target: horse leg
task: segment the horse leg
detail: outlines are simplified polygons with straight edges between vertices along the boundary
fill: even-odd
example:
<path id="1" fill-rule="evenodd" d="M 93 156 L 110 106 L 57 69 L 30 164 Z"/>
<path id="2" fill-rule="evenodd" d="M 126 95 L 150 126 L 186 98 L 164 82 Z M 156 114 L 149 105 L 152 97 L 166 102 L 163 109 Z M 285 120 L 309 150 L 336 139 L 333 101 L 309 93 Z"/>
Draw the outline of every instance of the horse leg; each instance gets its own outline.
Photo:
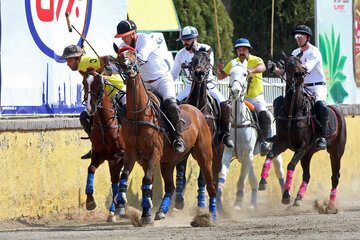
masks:
<path id="1" fill-rule="evenodd" d="M 114 161 L 116 162 L 109 162 L 109 169 L 111 178 L 112 186 L 112 202 L 109 209 L 109 213 L 108 217 L 107 222 L 115 222 L 116 220 L 116 215 L 124 215 L 125 213 L 126 212 L 120 213 L 119 204 L 115 202 L 116 194 L 117 196 L 119 190 L 120 172 L 123 165 L 123 159 L 118 159 Z"/>
<path id="2" fill-rule="evenodd" d="M 201 172 L 203 175 L 205 179 L 206 184 L 206 188 L 210 199 L 209 200 L 209 210 L 212 215 L 212 218 L 215 222 L 216 218 L 216 189 L 215 184 L 213 178 L 211 166 L 211 159 L 212 151 L 204 151 L 202 147 L 196 146 L 198 147 L 194 147 L 194 157 L 197 161 L 199 165 Z"/>
<path id="3" fill-rule="evenodd" d="M 251 198 L 251 208 L 257 208 L 257 197 L 258 185 L 259 187 L 258 182 L 254 169 L 253 165 L 252 164 L 249 173 L 249 182 L 251 186 L 252 193 Z"/>
<path id="4" fill-rule="evenodd" d="M 162 200 L 162 202 L 155 216 L 155 220 L 165 219 L 165 216 L 168 211 L 172 199 L 172 195 L 174 190 L 173 176 L 174 164 L 172 163 L 162 163 L 160 164 L 161 168 L 161 174 L 163 178 L 165 186 L 165 194 Z"/>
<path id="5" fill-rule="evenodd" d="M 269 172 L 272 161 L 275 158 L 280 154 L 287 149 L 287 147 L 279 142 L 274 142 L 272 149 L 267 155 L 265 160 L 261 174 L 261 179 L 259 185 L 259 189 L 257 189 L 261 191 L 267 189 L 267 182 L 266 180 L 268 177 Z"/>
<path id="6" fill-rule="evenodd" d="M 304 150 L 306 146 L 304 146 L 296 151 L 293 157 L 287 167 L 287 175 L 285 184 L 284 189 L 284 191 L 282 199 L 282 203 L 285 204 L 289 204 L 290 202 L 291 195 L 290 193 L 291 185 L 292 183 L 294 170 L 297 164 L 302 158 L 305 154 L 305 150 Z"/>
<path id="7" fill-rule="evenodd" d="M 304 156 L 301 161 L 301 165 L 303 170 L 303 181 L 301 185 L 300 186 L 297 196 L 294 201 L 294 206 L 301 206 L 302 204 L 302 200 L 306 191 L 310 178 L 310 163 L 313 153 L 309 153 Z"/>
<path id="8" fill-rule="evenodd" d="M 187 159 L 186 159 L 177 164 L 176 167 L 177 174 L 176 175 L 176 189 L 175 208 L 178 209 L 183 209 L 184 207 L 184 200 L 183 196 L 186 184 L 186 177 L 185 175 L 186 171 Z"/>
<path id="9" fill-rule="evenodd" d="M 205 208 L 205 187 L 206 183 L 203 175 L 201 170 L 199 171 L 198 182 L 198 195 L 197 197 L 198 201 L 197 206 L 201 208 Z"/>
<path id="10" fill-rule="evenodd" d="M 223 208 L 221 199 L 223 187 L 226 180 L 227 175 L 229 170 L 229 167 L 231 162 L 233 151 L 232 149 L 226 148 L 225 147 L 222 159 L 222 165 L 221 170 L 219 173 L 218 179 L 217 194 L 217 206 L 220 212 L 221 211 L 225 210 Z"/>
<path id="11" fill-rule="evenodd" d="M 274 167 L 275 173 L 279 181 L 281 192 L 282 195 L 284 191 L 285 182 L 284 177 L 284 172 L 282 164 L 282 160 L 283 160 L 281 155 L 278 155 L 277 157 L 273 159 L 274 164 L 275 168 Z"/>
<path id="12" fill-rule="evenodd" d="M 97 153 L 92 153 L 91 160 L 91 162 L 88 168 L 87 182 L 85 192 L 86 196 L 87 194 L 86 203 L 86 210 L 90 211 L 95 209 L 96 208 L 96 204 L 95 200 L 93 196 L 94 187 L 93 183 L 94 175 L 96 170 L 99 166 L 101 164 L 106 160 L 104 159 L 102 159 L 95 154 Z"/>
<path id="13" fill-rule="evenodd" d="M 235 204 L 234 203 L 235 208 L 241 210 L 242 206 L 243 199 L 244 197 L 244 193 L 245 183 L 251 168 L 252 167 L 253 155 L 252 151 L 250 151 L 245 154 L 245 152 L 244 151 L 241 155 L 241 160 L 242 164 L 240 174 L 237 185 L 237 190 Z"/>
<path id="14" fill-rule="evenodd" d="M 149 160 L 145 161 L 144 160 L 143 168 L 145 172 L 145 176 L 143 178 L 142 185 L 141 190 L 142 188 L 142 203 L 143 211 L 141 217 L 142 224 L 148 224 L 152 223 L 151 214 L 151 208 L 153 207 L 152 200 L 152 185 L 154 173 L 156 167 L 160 159 L 156 159 L 153 155 Z"/>
<path id="15" fill-rule="evenodd" d="M 129 151 L 125 151 L 124 159 L 124 166 L 123 170 L 121 174 L 118 190 L 118 193 L 116 197 L 115 195 L 116 211 L 120 217 L 124 217 L 125 215 L 125 205 L 127 202 L 126 194 L 129 176 L 134 166 L 135 162 L 137 158 L 137 154 L 133 154 L 135 153 Z"/>

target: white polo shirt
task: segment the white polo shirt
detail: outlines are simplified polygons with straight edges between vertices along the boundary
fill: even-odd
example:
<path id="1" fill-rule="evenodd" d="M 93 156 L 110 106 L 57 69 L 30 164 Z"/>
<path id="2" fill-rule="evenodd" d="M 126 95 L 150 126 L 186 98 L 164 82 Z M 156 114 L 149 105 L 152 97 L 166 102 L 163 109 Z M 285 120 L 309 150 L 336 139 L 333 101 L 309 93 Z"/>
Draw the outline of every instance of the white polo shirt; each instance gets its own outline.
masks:
<path id="1" fill-rule="evenodd" d="M 164 76 L 169 70 L 169 68 L 165 61 L 165 58 L 161 55 L 161 51 L 158 46 L 149 34 L 137 33 L 137 39 L 135 48 L 137 56 L 137 58 L 147 62 L 140 66 L 142 77 L 145 82 L 147 81 L 154 80 L 158 79 Z M 127 46 L 124 42 L 120 44 L 119 48 Z"/>
<path id="2" fill-rule="evenodd" d="M 187 62 L 185 63 L 190 63 L 194 55 L 194 53 L 190 53 L 186 48 L 181 48 L 183 49 L 179 50 L 175 57 L 174 63 L 173 67 L 171 71 L 173 78 L 175 81 L 177 79 L 180 73 L 181 69 L 181 64 Z M 205 48 L 206 51 L 210 49 L 210 46 L 206 44 L 198 43 L 197 45 L 197 49 L 198 51 L 201 47 Z M 214 63 L 214 54 L 212 51 L 210 54 L 210 63 L 213 67 Z M 214 77 L 212 71 L 209 71 L 209 74 L 208 79 L 210 80 L 214 79 Z M 187 84 L 191 84 L 191 80 L 186 78 Z M 188 69 L 185 69 L 186 75 L 186 76 L 190 76 L 189 75 Z"/>

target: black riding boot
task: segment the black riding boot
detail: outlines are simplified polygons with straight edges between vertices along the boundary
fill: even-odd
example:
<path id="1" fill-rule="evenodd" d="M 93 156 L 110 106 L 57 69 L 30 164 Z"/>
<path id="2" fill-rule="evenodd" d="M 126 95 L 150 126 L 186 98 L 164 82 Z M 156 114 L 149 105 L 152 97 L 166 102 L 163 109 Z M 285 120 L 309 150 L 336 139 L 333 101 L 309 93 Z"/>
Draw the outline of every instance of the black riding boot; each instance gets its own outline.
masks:
<path id="1" fill-rule="evenodd" d="M 87 134 L 90 139 L 91 132 L 92 118 L 92 117 L 88 115 L 89 114 L 85 111 L 83 111 L 80 115 L 80 122 L 83 127 L 84 130 Z M 89 151 L 89 152 L 82 156 L 81 155 L 81 159 L 89 159 L 91 158 L 91 154 L 92 150 Z"/>
<path id="2" fill-rule="evenodd" d="M 226 147 L 231 148 L 235 147 L 234 146 L 233 140 L 232 140 L 230 135 L 231 121 L 231 113 L 232 109 L 231 102 L 229 101 L 225 101 L 220 103 L 221 111 L 221 124 L 222 136 L 223 134 L 222 140 Z"/>
<path id="3" fill-rule="evenodd" d="M 315 109 L 317 117 L 321 125 L 321 135 L 315 142 L 316 148 L 319 150 L 325 150 L 327 146 L 326 141 L 327 124 L 329 119 L 329 112 L 325 102 L 323 101 L 317 101 L 315 104 Z"/>
<path id="4" fill-rule="evenodd" d="M 180 125 L 180 109 L 178 105 L 177 104 L 176 99 L 171 98 L 164 100 L 164 108 L 166 112 L 166 114 L 173 126 L 174 126 L 175 130 L 173 133 L 174 138 L 173 145 L 174 151 L 177 153 L 183 153 L 185 150 L 185 144 L 181 136 Z"/>
<path id="5" fill-rule="evenodd" d="M 262 111 L 260 112 L 259 113 L 259 121 L 260 129 L 259 133 L 260 145 L 260 155 L 263 156 L 264 156 L 271 150 L 270 145 L 269 143 L 264 140 L 271 137 L 271 120 L 270 113 L 267 111 Z"/>

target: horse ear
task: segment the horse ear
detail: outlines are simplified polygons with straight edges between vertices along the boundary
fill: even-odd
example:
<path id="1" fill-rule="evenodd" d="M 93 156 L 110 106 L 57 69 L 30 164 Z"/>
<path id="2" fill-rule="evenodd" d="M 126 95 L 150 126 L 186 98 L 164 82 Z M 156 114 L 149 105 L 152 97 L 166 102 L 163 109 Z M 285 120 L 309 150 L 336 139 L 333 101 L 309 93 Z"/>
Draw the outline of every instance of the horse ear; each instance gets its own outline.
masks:
<path id="1" fill-rule="evenodd" d="M 115 52 L 116 52 L 117 55 L 119 50 L 119 49 L 117 45 L 114 43 L 113 42 L 113 47 Z"/>
<path id="2" fill-rule="evenodd" d="M 213 50 L 211 46 L 207 51 L 208 54 L 212 54 L 210 53 L 214 51 Z"/>
<path id="3" fill-rule="evenodd" d="M 283 52 L 285 51 L 282 51 L 281 56 L 282 56 L 285 61 L 287 57 L 285 53 Z"/>

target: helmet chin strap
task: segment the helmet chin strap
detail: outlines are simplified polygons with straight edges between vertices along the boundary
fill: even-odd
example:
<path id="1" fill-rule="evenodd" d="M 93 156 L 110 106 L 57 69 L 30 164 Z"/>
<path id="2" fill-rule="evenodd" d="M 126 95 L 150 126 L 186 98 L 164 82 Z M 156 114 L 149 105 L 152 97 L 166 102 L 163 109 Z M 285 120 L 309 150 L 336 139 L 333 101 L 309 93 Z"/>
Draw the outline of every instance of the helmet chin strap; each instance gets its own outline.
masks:
<path id="1" fill-rule="evenodd" d="M 307 39 L 305 43 L 304 44 L 300 46 L 300 48 L 304 47 L 309 41 L 310 39 L 309 38 L 311 37 L 307 36 L 307 38 L 305 39 Z"/>

